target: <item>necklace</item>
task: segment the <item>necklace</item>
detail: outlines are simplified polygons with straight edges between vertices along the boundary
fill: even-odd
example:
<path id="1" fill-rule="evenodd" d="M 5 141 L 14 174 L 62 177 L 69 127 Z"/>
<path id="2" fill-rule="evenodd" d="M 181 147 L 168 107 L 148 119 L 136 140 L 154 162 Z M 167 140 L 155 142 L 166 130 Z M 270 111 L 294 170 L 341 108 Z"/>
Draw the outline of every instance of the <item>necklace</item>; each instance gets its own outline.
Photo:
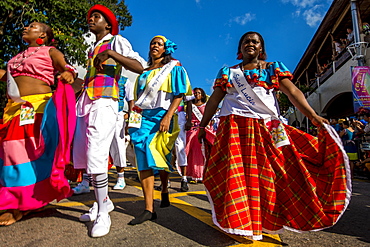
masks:
<path id="1" fill-rule="evenodd" d="M 16 58 L 14 62 L 13 63 L 14 69 L 16 69 L 21 65 L 23 61 L 31 56 L 37 52 L 41 47 L 40 45 L 39 47 L 32 52 L 28 55 L 24 57 L 23 58 L 16 66 L 16 64 L 19 58 L 23 56 L 24 54 L 28 49 L 24 51 L 18 56 Z"/>
<path id="2" fill-rule="evenodd" d="M 262 71 L 262 66 L 260 62 L 261 61 L 257 61 L 257 64 L 258 74 L 256 82 L 251 83 L 247 82 L 250 84 L 251 88 L 253 88 L 257 85 L 259 84 Z M 244 73 L 244 67 L 242 62 L 240 66 L 244 76 L 245 78 L 246 76 Z M 270 94 L 270 90 L 266 88 L 266 93 L 269 94 Z"/>
<path id="3" fill-rule="evenodd" d="M 262 67 L 260 62 L 258 59 L 257 63 L 258 75 L 257 79 L 257 83 L 259 82 L 262 70 Z M 242 71 L 245 77 L 244 71 L 244 67 L 242 62 L 240 66 Z M 256 84 L 255 82 L 254 84 Z"/>

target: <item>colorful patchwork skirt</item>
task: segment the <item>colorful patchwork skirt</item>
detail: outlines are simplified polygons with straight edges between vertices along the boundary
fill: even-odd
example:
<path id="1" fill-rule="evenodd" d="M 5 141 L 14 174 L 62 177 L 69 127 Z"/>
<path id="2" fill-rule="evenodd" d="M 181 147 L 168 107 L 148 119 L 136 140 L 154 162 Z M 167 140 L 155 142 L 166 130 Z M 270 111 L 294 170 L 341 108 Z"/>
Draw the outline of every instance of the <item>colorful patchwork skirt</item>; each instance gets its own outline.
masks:
<path id="1" fill-rule="evenodd" d="M 344 212 L 349 202 L 351 193 L 351 185 L 348 158 L 343 148 L 339 137 L 334 130 L 329 126 L 319 128 L 317 138 L 287 125 L 284 126 L 291 144 L 278 148 L 274 146 L 272 137 L 262 120 L 232 115 L 222 117 L 209 161 L 206 166 L 203 182 L 206 188 L 212 208 L 213 223 L 226 232 L 250 237 L 256 240 L 262 239 L 262 232 L 276 233 L 283 228 L 299 232 L 303 231 L 320 230 L 334 225 Z"/>
<path id="2" fill-rule="evenodd" d="M 73 89 L 68 85 L 61 84 L 54 95 L 48 94 L 32 95 L 21 98 L 32 104 L 35 114 L 33 123 L 20 126 L 20 113 L 21 103 L 16 103 L 10 100 L 5 109 L 3 122 L 0 127 L 0 210 L 11 209 L 17 209 L 22 211 L 38 209 L 46 205 L 55 199 L 60 200 L 65 198 L 73 194 L 68 182 L 64 175 L 65 165 L 70 162 L 70 147 L 74 132 L 75 116 L 75 112 L 74 107 L 75 103 Z"/>
<path id="3" fill-rule="evenodd" d="M 177 115 L 175 113 L 171 121 L 169 132 L 159 132 L 160 123 L 167 112 L 167 111 L 161 108 L 155 108 L 157 109 L 143 110 L 142 116 L 141 128 L 130 128 L 129 132 L 135 151 L 138 171 L 153 169 L 154 171 L 163 170 L 169 172 L 173 169 L 170 164 L 172 158 L 172 154 L 171 152 L 174 147 L 175 142 L 180 130 L 178 123 Z"/>

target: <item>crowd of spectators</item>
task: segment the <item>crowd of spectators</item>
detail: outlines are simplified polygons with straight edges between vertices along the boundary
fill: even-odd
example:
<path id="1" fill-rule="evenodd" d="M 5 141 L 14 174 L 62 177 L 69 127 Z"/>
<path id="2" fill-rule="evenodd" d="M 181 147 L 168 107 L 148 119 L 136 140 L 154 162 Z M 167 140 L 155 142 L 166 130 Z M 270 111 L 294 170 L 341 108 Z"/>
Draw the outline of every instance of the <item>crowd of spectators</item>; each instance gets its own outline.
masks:
<path id="1" fill-rule="evenodd" d="M 337 37 L 333 39 L 333 45 L 332 47 L 333 53 L 331 61 L 328 60 L 324 63 L 319 63 L 317 66 L 317 70 L 316 77 L 314 80 L 318 77 L 321 77 L 330 67 L 333 62 L 333 61 L 337 60 L 340 55 L 345 51 L 347 46 L 354 43 L 355 42 L 353 30 L 351 28 L 347 28 L 346 30 L 347 32 L 346 37 Z M 364 36 L 364 41 L 370 43 L 370 26 L 367 22 L 363 22 L 362 27 L 362 32 Z"/>
<path id="2" fill-rule="evenodd" d="M 343 143 L 344 148 L 349 158 L 351 166 L 352 174 L 358 175 L 366 177 L 370 179 L 370 110 L 361 107 L 356 115 L 344 118 L 338 119 L 331 119 L 330 122 L 331 126 L 335 129 L 341 138 Z"/>

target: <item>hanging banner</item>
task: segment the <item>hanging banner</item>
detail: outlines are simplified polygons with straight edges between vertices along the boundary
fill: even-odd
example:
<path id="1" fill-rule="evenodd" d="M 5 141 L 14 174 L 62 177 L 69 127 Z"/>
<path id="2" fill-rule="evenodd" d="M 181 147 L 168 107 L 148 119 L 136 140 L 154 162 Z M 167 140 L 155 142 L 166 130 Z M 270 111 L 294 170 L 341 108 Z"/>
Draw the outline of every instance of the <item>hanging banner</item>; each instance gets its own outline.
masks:
<path id="1" fill-rule="evenodd" d="M 354 105 L 354 112 L 357 112 L 359 109 L 361 107 L 370 109 L 370 67 L 366 66 L 352 66 L 351 69 L 352 86 Z"/>

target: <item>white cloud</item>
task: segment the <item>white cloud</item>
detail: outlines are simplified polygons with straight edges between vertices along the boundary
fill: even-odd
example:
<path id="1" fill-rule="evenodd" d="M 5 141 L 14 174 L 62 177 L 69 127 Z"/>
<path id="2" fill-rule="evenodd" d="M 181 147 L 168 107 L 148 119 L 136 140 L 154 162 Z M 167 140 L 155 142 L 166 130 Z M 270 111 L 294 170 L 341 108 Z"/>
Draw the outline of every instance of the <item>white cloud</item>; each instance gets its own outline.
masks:
<path id="1" fill-rule="evenodd" d="M 195 0 L 195 1 L 197 4 L 200 3 L 201 0 Z"/>
<path id="2" fill-rule="evenodd" d="M 303 17 L 305 18 L 306 22 L 310 27 L 314 27 L 318 25 L 322 20 L 324 16 L 324 14 L 321 10 L 320 12 L 321 6 L 322 5 L 315 5 L 315 6 L 303 12 Z"/>
<path id="3" fill-rule="evenodd" d="M 324 0 L 326 1 L 320 0 L 279 0 L 283 3 L 287 4 L 291 4 L 296 7 L 296 8 L 292 14 L 293 18 L 301 17 L 305 20 L 307 25 L 311 27 L 316 27 L 322 20 L 325 14 L 325 6 L 331 5 L 330 4 L 334 1 L 332 0 Z"/>
<path id="4" fill-rule="evenodd" d="M 313 6 L 316 2 L 320 2 L 320 0 L 282 0 L 283 3 L 290 3 L 295 6 L 297 7 L 304 8 Z"/>
<path id="5" fill-rule="evenodd" d="M 213 87 L 213 83 L 209 88 L 209 92 L 210 92 L 209 96 L 211 96 L 214 90 Z"/>
<path id="6" fill-rule="evenodd" d="M 301 13 L 301 11 L 300 10 L 296 10 L 292 15 L 295 17 L 299 17 Z"/>
<path id="7" fill-rule="evenodd" d="M 231 33 L 227 33 L 225 37 L 225 44 L 228 45 L 232 39 L 231 35 L 229 34 Z"/>
<path id="8" fill-rule="evenodd" d="M 235 17 L 229 21 L 232 22 L 236 22 L 237 24 L 244 25 L 254 19 L 255 19 L 255 14 L 247 13 L 243 14 L 245 15 Z"/>
<path id="9" fill-rule="evenodd" d="M 214 83 L 214 79 L 212 79 L 206 78 L 205 81 L 207 85 L 211 85 L 211 87 L 212 87 Z"/>

